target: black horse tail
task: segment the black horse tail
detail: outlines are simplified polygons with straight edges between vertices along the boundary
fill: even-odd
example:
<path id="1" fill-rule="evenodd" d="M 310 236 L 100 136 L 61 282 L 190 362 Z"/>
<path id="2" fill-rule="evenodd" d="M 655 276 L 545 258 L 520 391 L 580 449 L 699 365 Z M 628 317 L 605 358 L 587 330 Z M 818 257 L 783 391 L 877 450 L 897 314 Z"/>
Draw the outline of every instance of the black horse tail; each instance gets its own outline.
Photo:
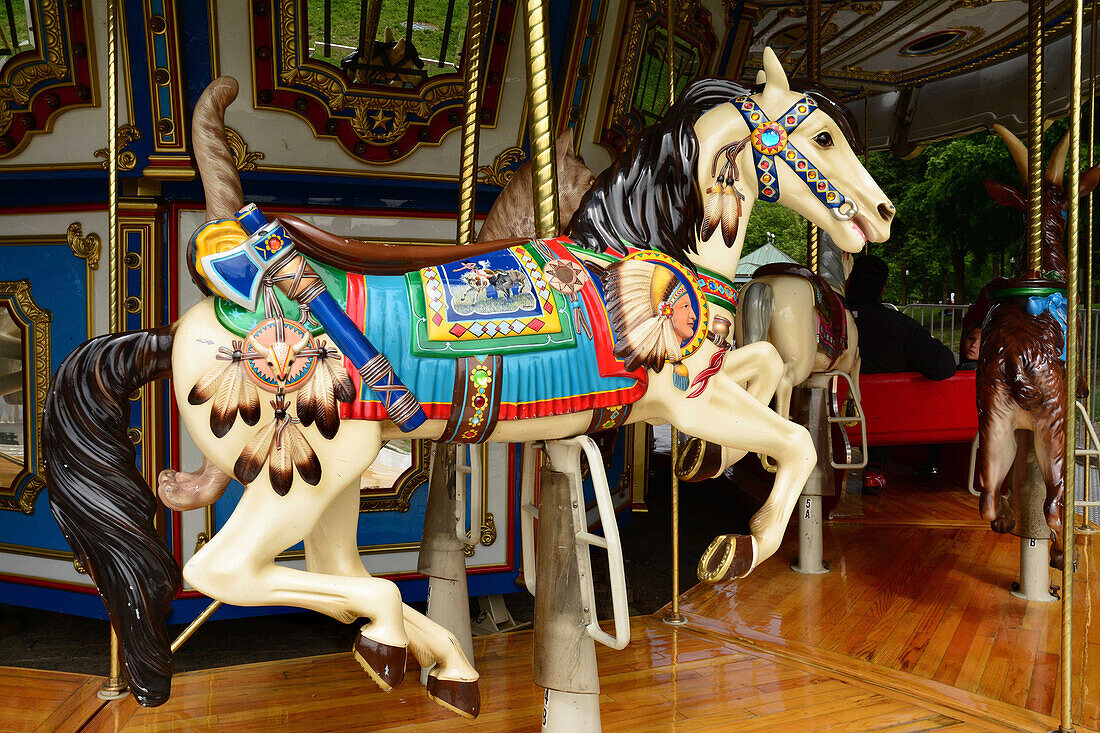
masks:
<path id="1" fill-rule="evenodd" d="M 135 446 L 127 435 L 131 411 L 130 395 L 144 384 L 170 376 L 174 325 L 148 330 L 102 336 L 80 345 L 61 363 L 46 401 L 43 436 L 50 507 L 65 537 L 97 585 L 123 649 L 125 672 L 136 698 L 143 706 L 159 706 L 169 698 L 173 664 L 164 620 L 181 583 L 181 570 L 152 523 L 158 506 L 156 496 L 135 467 Z"/>

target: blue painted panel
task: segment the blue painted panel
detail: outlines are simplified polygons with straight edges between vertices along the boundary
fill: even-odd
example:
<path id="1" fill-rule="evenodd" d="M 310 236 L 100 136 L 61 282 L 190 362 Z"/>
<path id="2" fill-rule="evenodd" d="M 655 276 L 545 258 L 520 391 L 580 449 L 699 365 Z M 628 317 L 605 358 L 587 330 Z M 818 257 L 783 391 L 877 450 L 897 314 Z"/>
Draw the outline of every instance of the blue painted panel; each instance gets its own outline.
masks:
<path id="1" fill-rule="evenodd" d="M 31 284 L 31 296 L 38 305 L 53 315 L 50 325 L 50 367 L 52 376 L 65 356 L 76 346 L 86 340 L 86 278 L 85 261 L 74 256 L 67 245 L 0 246 L 0 278 L 7 280 L 28 279 Z M 50 511 L 46 491 L 37 497 L 34 514 L 28 515 L 12 511 L 0 511 L 0 542 L 57 550 L 69 549 Z"/>

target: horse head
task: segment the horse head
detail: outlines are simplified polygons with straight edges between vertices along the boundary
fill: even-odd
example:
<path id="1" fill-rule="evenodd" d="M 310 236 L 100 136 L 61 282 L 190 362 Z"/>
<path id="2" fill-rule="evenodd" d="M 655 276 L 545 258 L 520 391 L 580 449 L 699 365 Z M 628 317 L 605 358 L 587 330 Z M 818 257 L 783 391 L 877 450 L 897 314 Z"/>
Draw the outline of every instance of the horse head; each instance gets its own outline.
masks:
<path id="1" fill-rule="evenodd" d="M 1051 273 L 1063 280 L 1066 276 L 1066 264 L 1063 243 L 1069 197 L 1064 184 L 1065 165 L 1070 141 L 1068 130 L 1050 156 L 1042 185 L 1042 214 L 1043 240 L 1041 269 L 1043 274 Z M 1028 207 L 1026 195 L 1021 190 L 997 181 L 986 179 L 983 183 L 987 191 L 996 203 L 1026 212 Z M 992 128 L 1004 141 L 1016 164 L 1022 181 L 1022 189 L 1028 189 L 1028 149 L 1011 131 L 998 124 Z M 1080 175 L 1078 196 L 1083 197 L 1091 193 L 1100 181 L 1100 166 L 1096 166 Z M 1029 267 L 1028 258 L 1024 256 L 1021 260 L 1020 273 L 1026 275 Z"/>
<path id="2" fill-rule="evenodd" d="M 895 208 L 856 156 L 862 148 L 851 112 L 825 87 L 811 83 L 792 86 L 774 52 L 766 47 L 763 57 L 763 69 L 758 78 L 758 91 L 733 98 L 730 104 L 718 105 L 700 117 L 694 128 L 699 141 L 698 175 L 700 191 L 711 192 L 723 186 L 726 195 L 777 202 L 797 212 L 827 233 L 841 250 L 852 253 L 861 251 L 867 241 L 881 242 L 888 239 Z M 700 240 L 708 240 L 711 234 L 704 225 Z M 727 232 L 725 244 L 733 247 Z"/>

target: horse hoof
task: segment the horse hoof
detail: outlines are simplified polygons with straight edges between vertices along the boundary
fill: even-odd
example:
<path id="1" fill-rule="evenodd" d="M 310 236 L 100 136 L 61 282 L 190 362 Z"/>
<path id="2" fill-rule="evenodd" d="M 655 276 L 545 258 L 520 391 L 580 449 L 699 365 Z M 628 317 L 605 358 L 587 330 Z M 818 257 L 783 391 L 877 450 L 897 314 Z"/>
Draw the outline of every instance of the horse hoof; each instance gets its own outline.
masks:
<path id="1" fill-rule="evenodd" d="M 1001 517 L 999 516 L 991 522 L 991 529 L 995 532 L 1003 534 L 1011 532 L 1015 526 L 1015 517 Z"/>
<path id="2" fill-rule="evenodd" d="M 1050 567 L 1056 570 L 1064 570 L 1065 556 L 1064 551 L 1057 550 L 1052 547 L 1050 554 Z"/>
<path id="3" fill-rule="evenodd" d="M 474 719 L 478 716 L 480 709 L 480 693 L 477 681 L 460 681 L 440 679 L 434 669 L 429 673 L 426 688 L 429 699 L 445 708 L 467 719 Z"/>
<path id="4" fill-rule="evenodd" d="M 407 647 L 390 645 L 375 641 L 360 633 L 356 640 L 353 651 L 355 659 L 379 686 L 382 690 L 388 692 L 403 680 L 407 659 Z"/>
<path id="5" fill-rule="evenodd" d="M 697 570 L 697 576 L 702 582 L 714 583 L 719 581 L 732 571 L 734 578 L 743 578 L 752 570 L 755 553 L 751 536 L 743 535 L 720 535 L 712 541 L 700 559 Z"/>

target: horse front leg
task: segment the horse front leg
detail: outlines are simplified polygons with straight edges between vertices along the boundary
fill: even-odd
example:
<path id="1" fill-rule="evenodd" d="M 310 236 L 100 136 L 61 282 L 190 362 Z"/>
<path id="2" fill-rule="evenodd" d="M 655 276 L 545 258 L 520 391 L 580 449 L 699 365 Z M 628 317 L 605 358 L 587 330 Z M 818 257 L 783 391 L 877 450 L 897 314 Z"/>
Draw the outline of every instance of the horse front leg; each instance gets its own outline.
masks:
<path id="1" fill-rule="evenodd" d="M 700 578 L 714 583 L 732 571 L 736 577 L 743 577 L 777 551 L 795 504 L 816 462 L 816 454 L 811 437 L 805 428 L 780 417 L 731 379 L 716 379 L 704 394 L 692 403 L 682 398 L 670 407 L 671 420 L 678 429 L 727 448 L 731 454 L 750 452 L 765 454 L 775 459 L 777 467 L 772 493 L 750 522 L 751 536 L 724 535 L 714 539 L 700 563 Z"/>
<path id="2" fill-rule="evenodd" d="M 406 604 L 401 604 L 402 617 L 409 640 L 409 648 L 424 669 L 431 669 L 428 685 L 429 696 L 436 702 L 467 718 L 477 717 L 480 704 L 478 684 L 479 675 L 467 658 L 454 634 Z M 360 485 L 357 476 L 326 509 L 305 541 L 306 566 L 308 571 L 352 578 L 373 578 L 362 563 L 356 535 L 359 518 Z"/>

